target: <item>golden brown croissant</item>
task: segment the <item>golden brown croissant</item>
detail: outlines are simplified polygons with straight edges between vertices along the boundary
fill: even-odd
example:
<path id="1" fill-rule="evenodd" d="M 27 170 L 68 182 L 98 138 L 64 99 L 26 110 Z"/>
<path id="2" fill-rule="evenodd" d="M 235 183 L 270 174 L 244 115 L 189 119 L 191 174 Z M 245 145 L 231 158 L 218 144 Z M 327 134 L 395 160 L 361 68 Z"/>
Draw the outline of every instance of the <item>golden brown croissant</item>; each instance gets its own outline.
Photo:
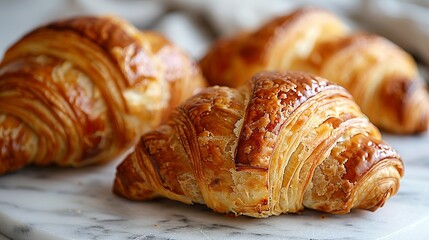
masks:
<path id="1" fill-rule="evenodd" d="M 262 70 L 297 70 L 308 71 L 333 81 L 349 90 L 362 110 L 370 119 L 373 123 L 385 130 L 396 133 L 415 133 L 427 130 L 429 122 L 429 99 L 427 90 L 419 77 L 415 63 L 411 56 L 395 45 L 382 37 L 368 34 L 350 34 L 345 26 L 337 17 L 323 10 L 312 8 L 306 8 L 297 10 L 289 15 L 277 18 L 266 24 L 254 32 L 240 34 L 234 37 L 218 41 L 202 60 L 200 65 L 207 80 L 212 84 L 218 84 L 235 87 L 244 83 L 254 74 Z"/>
<path id="2" fill-rule="evenodd" d="M 201 203 L 218 212 L 257 217 L 266 217 L 283 213 L 296 213 L 305 207 L 333 213 L 347 213 L 353 208 L 374 210 L 383 205 L 388 198 L 397 192 L 403 171 L 402 162 L 395 150 L 381 140 L 380 133 L 361 112 L 349 93 L 342 87 L 330 84 L 327 80 L 304 73 L 296 72 L 277 73 L 273 72 L 262 72 L 255 76 L 252 81 L 238 89 L 217 86 L 206 89 L 185 102 L 173 112 L 166 124 L 143 135 L 135 150 L 118 166 L 113 191 L 120 195 L 133 200 L 145 200 L 160 197 L 164 197 L 187 203 Z"/>
<path id="3" fill-rule="evenodd" d="M 57 21 L 35 30 L 26 35 L 7 51 L 0 66 L 0 174 L 18 169 L 29 164 L 45 165 L 53 163 L 63 166 L 79 166 L 106 161 L 115 157 L 135 143 L 142 134 L 158 125 L 177 104 L 192 94 L 196 89 L 206 85 L 195 63 L 186 55 L 161 36 L 148 32 L 141 32 L 126 22 L 114 17 L 80 17 L 61 21 Z"/>

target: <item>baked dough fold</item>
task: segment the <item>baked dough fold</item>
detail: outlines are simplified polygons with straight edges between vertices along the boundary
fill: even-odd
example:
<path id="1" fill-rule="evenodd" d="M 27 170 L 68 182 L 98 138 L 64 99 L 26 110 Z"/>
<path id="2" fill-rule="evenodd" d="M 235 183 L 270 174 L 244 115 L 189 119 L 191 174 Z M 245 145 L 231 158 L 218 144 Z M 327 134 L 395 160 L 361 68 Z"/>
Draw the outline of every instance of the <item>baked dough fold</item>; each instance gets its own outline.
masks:
<path id="1" fill-rule="evenodd" d="M 288 15 L 275 18 L 253 32 L 241 33 L 226 39 L 222 39 L 216 42 L 200 62 L 204 75 L 210 84 L 234 87 L 242 85 L 254 74 L 263 70 L 274 70 L 278 71 L 291 70 L 307 71 L 332 81 L 344 87 L 351 93 L 362 110 L 374 124 L 382 129 L 393 133 L 406 134 L 419 133 L 427 130 L 429 123 L 429 97 L 427 89 L 417 70 L 416 64 L 411 56 L 388 40 L 374 34 L 362 33 L 352 33 L 340 19 L 326 11 L 314 8 L 301 8 Z"/>
<path id="2" fill-rule="evenodd" d="M 141 32 L 125 21 L 115 17 L 78 17 L 51 23 L 33 30 L 8 49 L 0 65 L 0 174 L 17 170 L 29 164 L 46 165 L 54 163 L 61 166 L 81 166 L 113 159 L 131 147 L 143 133 L 159 125 L 172 109 L 200 88 L 205 86 L 205 82 L 200 73 L 196 64 L 185 54 L 160 35 L 149 32 Z"/>
<path id="3" fill-rule="evenodd" d="M 397 192 L 403 171 L 403 166 L 399 156 L 390 146 L 383 142 L 377 128 L 368 121 L 350 95 L 344 88 L 330 83 L 325 79 L 301 72 L 263 72 L 256 75 L 251 81 L 237 89 L 217 86 L 208 88 L 186 101 L 174 111 L 166 124 L 143 135 L 135 150 L 118 166 L 113 188 L 114 193 L 133 200 L 144 200 L 163 197 L 187 203 L 201 203 L 218 212 L 262 218 L 283 213 L 294 213 L 302 211 L 305 207 L 332 213 L 347 213 L 353 208 L 374 210 L 383 205 L 388 198 Z"/>

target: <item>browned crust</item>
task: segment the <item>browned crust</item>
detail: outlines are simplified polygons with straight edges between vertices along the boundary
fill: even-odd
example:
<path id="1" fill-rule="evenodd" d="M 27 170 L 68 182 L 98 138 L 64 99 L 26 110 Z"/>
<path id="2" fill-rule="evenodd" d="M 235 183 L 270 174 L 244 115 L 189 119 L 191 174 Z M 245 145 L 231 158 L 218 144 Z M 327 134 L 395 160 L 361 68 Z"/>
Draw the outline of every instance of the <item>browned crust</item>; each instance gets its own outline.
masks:
<path id="1" fill-rule="evenodd" d="M 302 211 L 304 196 L 316 169 L 323 168 L 325 172 L 316 176 L 323 179 L 315 191 L 319 191 L 324 187 L 323 183 L 328 181 L 330 194 L 328 200 L 316 192 L 311 192 L 311 207 L 318 210 L 340 214 L 348 212 L 353 208 L 374 209 L 382 204 L 398 190 L 399 182 L 398 175 L 402 177 L 403 167 L 399 155 L 388 145 L 379 140 L 379 132 L 360 112 L 344 89 L 325 80 L 306 73 L 298 72 L 263 72 L 256 75 L 248 85 L 237 90 L 225 87 L 212 87 L 191 98 L 178 108 L 170 118 L 169 124 L 143 136 L 135 152 L 129 156 L 118 170 L 116 179 L 121 179 L 128 174 L 144 175 L 148 178 L 159 179 L 160 184 L 139 180 L 139 188 L 154 190 L 146 195 L 139 196 L 133 193 L 136 184 L 131 182 L 129 188 L 120 184 L 115 184 L 116 192 L 131 199 L 145 200 L 155 197 L 165 197 L 187 203 L 194 202 L 204 203 L 215 211 L 224 213 L 232 212 L 238 215 L 247 215 L 255 217 L 265 217 L 283 212 L 295 212 Z M 285 133 L 284 125 L 292 122 L 291 118 L 305 115 L 300 112 L 305 103 L 314 108 L 325 106 L 322 111 L 332 111 L 322 118 L 318 114 L 308 118 L 313 124 L 306 124 L 306 120 L 294 122 L 291 135 Z M 388 172 L 393 180 L 388 182 L 390 188 L 377 189 L 377 183 L 369 180 L 369 176 L 392 164 L 398 172 Z M 177 178 L 184 175 L 192 175 L 197 183 L 188 185 L 180 185 Z M 345 171 L 340 175 L 333 174 L 332 162 L 338 162 Z M 289 155 L 278 154 L 276 159 L 271 159 L 276 151 L 283 148 L 286 143 L 290 148 L 285 148 Z M 355 199 L 372 193 L 367 191 L 377 192 L 376 196 L 370 196 L 368 201 L 359 199 L 357 204 L 353 205 Z M 302 140 L 286 137 L 284 142 L 279 142 L 279 134 L 290 136 L 301 136 Z M 357 194 L 356 190 L 366 182 L 370 183 L 369 190 L 365 187 L 362 194 Z M 173 145 L 166 134 L 162 133 L 165 128 L 169 129 L 169 136 L 176 141 Z M 283 196 L 288 200 L 284 209 L 279 204 Z M 289 169 L 284 169 L 285 173 L 278 172 L 284 162 Z M 303 128 L 310 126 L 317 127 L 304 132 Z M 200 192 L 201 198 L 196 195 L 188 194 L 192 192 Z M 131 166 L 125 162 L 132 161 L 138 163 Z M 272 181 L 288 182 L 288 186 Z M 327 159 L 332 159 L 325 165 L 321 164 Z M 178 155 L 173 149 L 183 151 Z M 249 145 L 253 151 L 246 152 Z M 322 98 L 325 103 L 317 104 Z M 170 171 L 170 166 L 178 171 Z M 287 156 L 291 159 L 282 159 Z M 184 167 L 188 163 L 189 168 Z M 138 168 L 132 170 L 126 168 Z"/>
<path id="2" fill-rule="evenodd" d="M 342 152 L 338 155 L 338 159 L 346 160 L 345 165 L 347 173 L 343 175 L 342 179 L 350 182 L 355 183 L 361 180 L 375 165 L 384 160 L 388 158 L 400 158 L 397 152 L 384 142 L 374 139 L 368 137 L 360 134 L 353 137 L 350 141 L 346 142 L 344 147 L 348 150 Z M 402 176 L 403 173 L 402 166 L 398 166 L 399 171 Z"/>
<path id="3" fill-rule="evenodd" d="M 270 165 L 269 161 L 271 153 L 275 146 L 277 138 L 284 123 L 293 112 L 296 109 L 304 102 L 322 90 L 340 88 L 339 86 L 333 85 L 323 79 L 318 78 L 312 75 L 299 72 L 278 73 L 272 72 L 264 72 L 256 75 L 253 79 L 253 89 L 252 98 L 247 107 L 246 115 L 244 118 L 244 123 L 240 136 L 235 159 L 237 164 L 247 165 L 266 168 Z M 268 148 L 272 150 L 266 150 Z"/>
<path id="4" fill-rule="evenodd" d="M 267 62 L 266 50 L 269 49 L 275 39 L 292 26 L 310 14 L 329 13 L 325 10 L 313 7 L 305 7 L 297 10 L 288 15 L 278 17 L 266 23 L 253 32 L 239 34 L 230 38 L 219 39 L 211 48 L 207 54 L 201 59 L 200 64 L 204 75 L 208 82 L 213 85 L 217 84 L 234 87 L 240 86 L 243 82 L 243 79 L 231 79 L 232 76 L 229 76 L 231 66 L 234 66 L 235 62 L 241 60 L 246 64 L 250 66 L 264 66 Z"/>
<path id="5" fill-rule="evenodd" d="M 406 77 L 396 76 L 392 76 L 383 80 L 384 86 L 386 87 L 380 88 L 380 98 L 381 96 L 383 106 L 391 111 L 393 116 L 396 118 L 397 124 L 405 126 L 410 119 L 406 119 L 412 116 L 406 115 L 411 108 L 413 112 L 414 111 L 418 111 L 420 109 L 413 109 L 414 106 L 411 103 L 415 95 L 422 94 L 420 89 L 428 89 L 424 85 L 421 79 L 411 79 Z M 419 118 L 415 125 L 412 129 L 406 130 L 412 133 L 421 133 L 427 131 L 429 124 L 429 109 L 421 109 L 420 112 Z"/>
<path id="6" fill-rule="evenodd" d="M 322 9 L 311 7 L 307 7 L 305 8 L 301 8 L 295 11 L 288 15 L 278 17 L 270 21 L 263 25 L 257 30 L 247 36 L 248 39 L 252 39 L 252 41 L 243 41 L 240 47 L 239 51 L 239 55 L 248 63 L 254 63 L 267 60 L 264 55 L 267 49 L 272 43 L 271 39 L 275 38 L 292 26 L 298 21 L 309 14 L 328 13 Z"/>
<path id="7" fill-rule="evenodd" d="M 429 93 L 423 86 L 417 86 L 416 65 L 411 56 L 390 41 L 377 35 L 359 32 L 350 34 L 340 27 L 341 21 L 323 10 L 312 8 L 301 8 L 287 15 L 278 17 L 273 19 L 252 32 L 240 33 L 229 38 L 220 40 L 212 46 L 206 55 L 200 62 L 204 74 L 210 83 L 234 87 L 238 87 L 244 83 L 255 73 L 266 70 L 282 71 L 287 70 L 300 70 L 309 71 L 335 82 L 350 91 L 363 111 L 373 123 L 384 130 L 395 133 L 406 134 L 420 133 L 426 131 L 429 126 Z M 305 38 L 318 31 L 323 32 L 317 40 L 304 41 L 300 38 L 305 31 Z M 335 61 L 338 68 L 350 72 L 340 74 L 329 64 Z M 340 62 L 336 60 L 344 58 L 348 59 Z M 362 61 L 353 61 L 362 57 Z M 366 74 L 371 77 L 363 79 Z M 329 15 L 334 18 L 324 18 Z M 325 70 L 328 65 L 330 70 Z"/>
<path id="8" fill-rule="evenodd" d="M 32 150 L 36 154 L 18 154 L 28 156 L 23 161 L 22 166 L 30 163 L 43 165 L 55 163 L 62 166 L 81 166 L 110 160 L 131 146 L 143 132 L 160 124 L 173 108 L 206 84 L 193 60 L 162 36 L 152 33 L 139 31 L 124 20 L 114 17 L 95 17 L 87 16 L 56 21 L 40 27 L 27 34 L 9 48 L 0 64 L 0 92 L 13 92 L 20 96 L 2 95 L 0 112 L 18 118 L 22 125 L 29 125 L 28 131 L 34 131 L 31 141 L 35 139 L 42 148 Z M 5 143 L 1 143 L 0 147 L 8 149 L 3 161 L 13 160 L 13 150 Z M 26 148 L 27 142 L 12 142 Z M 18 167 L 10 167 L 10 172 Z M 147 90 L 152 92 L 146 96 Z M 35 118 L 41 121 L 31 121 Z"/>

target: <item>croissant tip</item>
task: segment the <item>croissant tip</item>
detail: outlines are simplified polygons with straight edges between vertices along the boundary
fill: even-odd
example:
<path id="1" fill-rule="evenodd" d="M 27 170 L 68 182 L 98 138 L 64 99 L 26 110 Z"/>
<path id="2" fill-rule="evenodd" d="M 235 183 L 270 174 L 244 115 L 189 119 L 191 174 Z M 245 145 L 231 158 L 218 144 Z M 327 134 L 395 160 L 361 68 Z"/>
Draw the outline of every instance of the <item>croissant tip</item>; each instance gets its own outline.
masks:
<path id="1" fill-rule="evenodd" d="M 375 205 L 367 209 L 368 210 L 372 211 L 373 212 L 382 207 L 383 207 L 387 200 L 388 199 L 394 194 L 391 193 L 395 190 L 392 188 L 390 188 L 380 199 Z"/>

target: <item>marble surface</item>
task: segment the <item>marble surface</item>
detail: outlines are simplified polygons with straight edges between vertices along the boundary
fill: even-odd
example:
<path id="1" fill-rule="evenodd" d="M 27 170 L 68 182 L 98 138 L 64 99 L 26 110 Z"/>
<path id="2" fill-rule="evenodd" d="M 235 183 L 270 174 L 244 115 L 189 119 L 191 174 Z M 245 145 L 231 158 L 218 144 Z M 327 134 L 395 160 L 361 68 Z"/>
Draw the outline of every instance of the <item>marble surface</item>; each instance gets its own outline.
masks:
<path id="1" fill-rule="evenodd" d="M 120 159 L 105 165 L 79 169 L 39 168 L 32 167 L 13 174 L 0 177 L 0 233 L 12 239 L 195 239 L 373 239 L 429 239 L 429 134 L 420 136 L 409 137 L 386 136 L 387 140 L 401 153 L 405 163 L 405 174 L 398 193 L 376 212 L 362 211 L 358 210 L 346 215 L 330 215 L 308 210 L 299 215 L 292 214 L 264 219 L 254 219 L 246 217 L 233 217 L 215 213 L 201 205 L 190 206 L 167 200 L 161 200 L 145 202 L 132 202 L 118 197 L 111 193 L 111 187 L 116 165 Z"/>

